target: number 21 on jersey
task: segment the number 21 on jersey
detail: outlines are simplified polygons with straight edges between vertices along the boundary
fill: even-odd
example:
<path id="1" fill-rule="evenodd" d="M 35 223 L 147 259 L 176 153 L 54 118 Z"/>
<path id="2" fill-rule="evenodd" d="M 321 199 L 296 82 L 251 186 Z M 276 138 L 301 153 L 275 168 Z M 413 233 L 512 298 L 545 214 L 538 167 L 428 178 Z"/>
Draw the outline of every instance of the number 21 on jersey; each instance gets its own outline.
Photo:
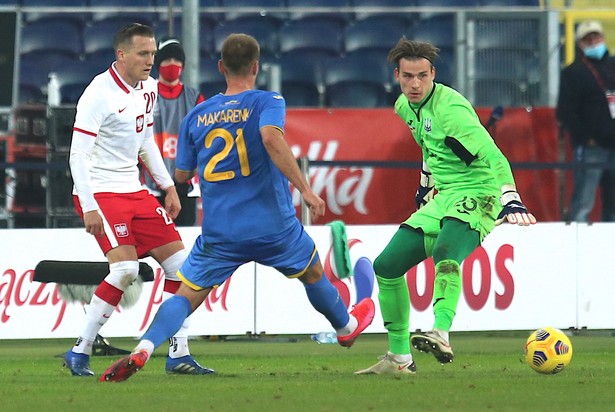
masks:
<path id="1" fill-rule="evenodd" d="M 218 163 L 228 157 L 234 145 L 237 145 L 237 153 L 241 171 L 241 175 L 245 177 L 250 175 L 250 168 L 245 141 L 242 128 L 238 129 L 235 139 L 230 132 L 225 129 L 217 128 L 209 132 L 205 138 L 204 145 L 207 149 L 211 148 L 213 143 L 216 138 L 220 138 L 224 140 L 224 147 L 209 160 L 204 169 L 204 180 L 212 182 L 234 179 L 236 173 L 232 170 L 213 172 Z"/>

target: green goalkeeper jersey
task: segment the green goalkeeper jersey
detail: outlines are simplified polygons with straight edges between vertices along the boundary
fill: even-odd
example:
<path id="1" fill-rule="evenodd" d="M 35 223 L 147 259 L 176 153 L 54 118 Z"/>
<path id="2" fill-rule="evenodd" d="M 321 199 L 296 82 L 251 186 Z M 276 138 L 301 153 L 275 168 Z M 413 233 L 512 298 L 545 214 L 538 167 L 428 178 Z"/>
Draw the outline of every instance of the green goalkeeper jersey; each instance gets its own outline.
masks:
<path id="1" fill-rule="evenodd" d="M 501 187 L 506 184 L 515 184 L 509 163 L 481 123 L 474 109 L 465 97 L 452 88 L 435 82 L 432 90 L 420 104 L 411 104 L 402 93 L 395 103 L 395 111 L 409 127 L 414 138 L 422 150 L 424 160 L 433 176 L 436 190 L 442 193 L 449 191 L 470 190 L 499 197 Z"/>

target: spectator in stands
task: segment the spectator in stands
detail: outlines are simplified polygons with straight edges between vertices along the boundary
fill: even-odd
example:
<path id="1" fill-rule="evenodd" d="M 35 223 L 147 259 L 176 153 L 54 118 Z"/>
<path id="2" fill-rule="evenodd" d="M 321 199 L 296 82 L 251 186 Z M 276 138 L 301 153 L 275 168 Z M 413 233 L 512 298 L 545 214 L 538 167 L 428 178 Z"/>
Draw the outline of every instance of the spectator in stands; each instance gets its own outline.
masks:
<path id="1" fill-rule="evenodd" d="M 561 126 L 568 132 L 573 149 L 574 173 L 574 186 L 568 218 L 570 221 L 588 222 L 590 213 L 594 207 L 597 189 L 601 183 L 602 209 L 601 221 L 615 221 L 615 151 L 615 59 L 609 55 L 606 45 L 603 27 L 599 21 L 589 20 L 580 23 L 577 27 L 575 36 L 579 51 L 573 63 L 562 70 L 556 114 Z"/>
<path id="2" fill-rule="evenodd" d="M 419 187 L 415 197 L 417 210 L 401 225 L 381 254 L 373 262 L 379 289 L 378 297 L 384 325 L 388 332 L 389 349 L 379 362 L 356 374 L 414 374 L 416 369 L 410 349 L 410 345 L 422 352 L 431 352 L 440 363 L 453 362 L 453 352 L 449 343 L 449 334 L 461 292 L 461 262 L 478 247 L 484 238 L 497 225 L 506 222 L 523 226 L 537 222 L 523 204 L 517 191 L 509 163 L 481 123 L 473 107 L 462 95 L 445 85 L 434 82 L 436 71 L 433 64 L 437 58 L 439 49 L 429 43 L 411 41 L 403 37 L 389 53 L 388 60 L 395 66 L 394 75 L 400 85 L 402 93 L 395 102 L 395 111 L 409 127 L 412 135 L 422 150 L 423 162 Z M 431 331 L 415 334 L 409 340 L 409 323 L 410 301 L 405 275 L 407 271 L 432 255 L 436 270 L 433 295 L 433 309 L 435 320 Z"/>
<path id="3" fill-rule="evenodd" d="M 179 132 L 180 123 L 188 112 L 197 104 L 204 101 L 203 95 L 197 90 L 182 83 L 180 78 L 185 62 L 185 54 L 180 41 L 174 38 L 164 38 L 159 42 L 154 64 L 159 74 L 158 81 L 158 97 L 154 111 L 154 136 L 168 171 L 172 177 L 175 172 L 175 160 L 178 144 L 177 140 Z M 196 197 L 188 197 L 193 188 L 190 182 L 184 183 L 174 182 L 181 205 L 181 209 L 174 221 L 177 226 L 191 226 L 195 224 L 196 218 Z M 159 197 L 159 201 L 164 205 L 165 192 L 161 193 L 150 175 L 146 173 L 145 180 L 150 191 Z"/>
<path id="4" fill-rule="evenodd" d="M 78 101 L 70 151 L 70 168 L 74 183 L 74 200 L 77 211 L 83 218 L 86 232 L 94 236 L 109 263 L 109 273 L 97 288 L 88 306 L 85 326 L 73 348 L 64 356 L 64 363 L 74 376 L 93 376 L 89 361 L 93 343 L 100 329 L 111 316 L 127 288 L 136 280 L 139 270 L 139 257 L 151 256 L 159 263 L 165 274 L 164 297 L 171 296 L 179 287 L 180 283 L 177 272 L 188 254 L 173 221 L 180 209 L 180 202 L 173 181 L 166 168 L 153 136 L 153 114 L 157 93 L 156 81 L 149 76 L 154 60 L 156 44 L 152 28 L 133 22 L 125 26 L 116 33 L 113 44 L 116 60 L 107 71 L 96 76 L 87 87 Z M 214 372 L 198 364 L 188 353 L 187 320 L 172 339 L 166 364 L 167 373 L 206 374 Z M 160 188 L 166 192 L 164 207 L 143 187 L 139 178 L 138 161 L 140 157 Z"/>

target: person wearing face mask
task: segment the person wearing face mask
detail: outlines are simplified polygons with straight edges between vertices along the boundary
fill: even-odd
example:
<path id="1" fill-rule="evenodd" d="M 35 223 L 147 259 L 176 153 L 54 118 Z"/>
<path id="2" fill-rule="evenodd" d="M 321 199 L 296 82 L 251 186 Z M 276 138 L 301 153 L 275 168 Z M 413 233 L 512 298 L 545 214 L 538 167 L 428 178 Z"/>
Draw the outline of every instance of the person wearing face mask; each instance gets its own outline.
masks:
<path id="1" fill-rule="evenodd" d="M 182 83 L 180 78 L 185 62 L 185 54 L 179 39 L 164 37 L 159 41 L 154 65 L 158 72 L 158 97 L 154 111 L 154 134 L 156 142 L 162 154 L 164 162 L 172 177 L 175 172 L 175 160 L 178 140 L 179 127 L 184 116 L 197 104 L 204 101 L 204 96 L 197 90 Z M 191 226 L 195 224 L 196 218 L 196 197 L 189 197 L 188 193 L 192 191 L 192 184 L 188 183 L 176 183 L 177 191 L 182 207 L 180 213 L 174 221 L 177 226 Z M 144 172 L 144 179 L 147 186 L 159 199 L 164 205 L 164 193 L 161 193 L 147 172 Z"/>
<path id="2" fill-rule="evenodd" d="M 575 35 L 578 48 L 578 53 L 573 63 L 562 70 L 556 114 L 562 128 L 568 132 L 573 150 L 573 160 L 575 167 L 573 174 L 574 184 L 568 220 L 580 222 L 588 222 L 590 213 L 594 206 L 597 189 L 601 185 L 602 209 L 601 221 L 615 221 L 615 170 L 611 168 L 615 161 L 615 59 L 610 56 L 606 46 L 603 27 L 600 22 L 593 20 L 582 21 L 577 27 Z"/>

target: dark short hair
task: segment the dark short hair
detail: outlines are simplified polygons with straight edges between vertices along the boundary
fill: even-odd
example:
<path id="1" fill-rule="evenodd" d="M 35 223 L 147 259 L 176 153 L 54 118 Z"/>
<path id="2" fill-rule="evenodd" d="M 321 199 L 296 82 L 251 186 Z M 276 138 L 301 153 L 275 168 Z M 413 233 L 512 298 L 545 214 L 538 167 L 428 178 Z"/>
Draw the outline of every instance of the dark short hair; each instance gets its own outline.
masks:
<path id="1" fill-rule="evenodd" d="M 239 75 L 246 75 L 253 63 L 259 59 L 260 53 L 260 47 L 258 41 L 253 37 L 249 35 L 241 33 L 231 33 L 224 41 L 221 48 L 221 59 L 225 68 L 230 74 Z"/>
<path id="2" fill-rule="evenodd" d="M 114 37 L 113 46 L 115 50 L 118 50 L 121 46 L 132 42 L 132 38 L 135 36 L 138 36 L 154 38 L 154 32 L 152 28 L 146 25 L 138 23 L 131 23 L 124 26 L 118 30 Z"/>
<path id="3" fill-rule="evenodd" d="M 393 64 L 399 69 L 399 61 L 403 58 L 414 60 L 424 58 L 431 62 L 433 68 L 435 60 L 438 56 L 439 48 L 428 42 L 419 42 L 407 39 L 404 35 L 390 51 L 388 55 L 388 61 Z"/>

